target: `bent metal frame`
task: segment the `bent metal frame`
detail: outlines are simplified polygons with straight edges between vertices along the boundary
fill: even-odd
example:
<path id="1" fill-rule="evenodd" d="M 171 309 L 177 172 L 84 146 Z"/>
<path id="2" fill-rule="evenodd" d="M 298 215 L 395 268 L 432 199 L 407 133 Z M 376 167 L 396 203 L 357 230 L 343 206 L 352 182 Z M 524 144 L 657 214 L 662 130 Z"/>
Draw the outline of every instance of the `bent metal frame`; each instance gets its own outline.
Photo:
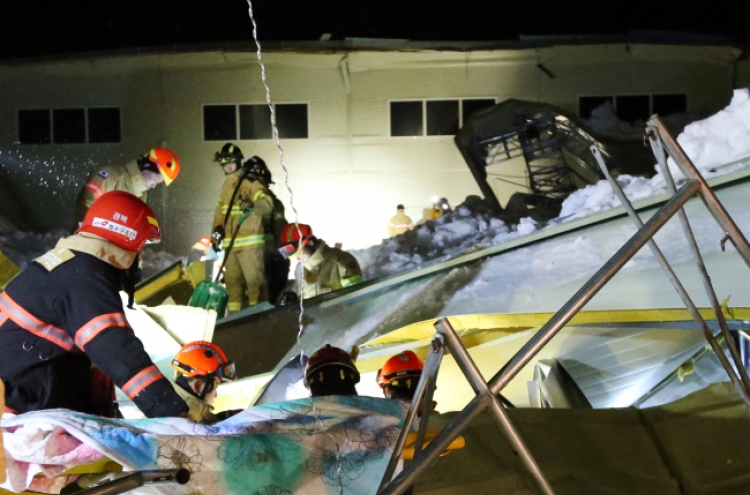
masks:
<path id="1" fill-rule="evenodd" d="M 594 145 L 592 150 L 601 168 L 638 230 L 583 286 L 489 381 L 485 380 L 446 317 L 435 323 L 436 334 L 411 406 L 378 491 L 378 495 L 401 495 L 412 485 L 415 479 L 437 459 L 440 455 L 481 412 L 488 410 L 512 449 L 542 494 L 551 495 L 555 492 L 508 416 L 499 394 L 521 370 L 598 292 L 643 246 L 648 244 L 691 314 L 702 329 L 707 339 L 743 399 L 750 408 L 750 382 L 726 323 L 683 207 L 692 197 L 698 195 L 745 262 L 750 268 L 750 245 L 700 173 L 656 115 L 647 122 L 646 134 L 672 197 L 644 224 L 615 180 L 609 174 L 599 151 Z M 718 320 L 721 332 L 736 368 L 729 363 L 720 345 L 652 238 L 675 214 L 679 217 L 693 257 L 703 279 L 703 284 Z M 446 346 L 476 394 L 475 398 L 422 450 L 438 372 Z M 414 458 L 396 478 L 392 478 L 416 415 L 420 403 L 423 409 L 418 431 Z M 667 156 L 672 158 L 686 178 L 678 190 L 667 164 Z"/>

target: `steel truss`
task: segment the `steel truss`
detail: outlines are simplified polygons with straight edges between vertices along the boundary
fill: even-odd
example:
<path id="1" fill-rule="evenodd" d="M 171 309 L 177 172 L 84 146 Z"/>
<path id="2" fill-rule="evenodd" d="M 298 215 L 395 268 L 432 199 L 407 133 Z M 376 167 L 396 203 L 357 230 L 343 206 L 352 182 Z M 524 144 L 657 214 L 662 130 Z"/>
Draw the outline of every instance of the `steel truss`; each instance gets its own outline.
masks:
<path id="1" fill-rule="evenodd" d="M 435 323 L 436 334 L 411 406 L 378 491 L 378 495 L 399 495 L 404 493 L 424 470 L 428 468 L 479 414 L 488 410 L 512 449 L 536 484 L 539 493 L 551 495 L 555 492 L 508 416 L 499 394 L 521 370 L 599 291 L 642 247 L 648 244 L 696 322 L 701 326 L 707 339 L 741 396 L 750 408 L 750 381 L 728 328 L 683 207 L 693 196 L 698 195 L 745 262 L 750 268 L 750 245 L 700 173 L 658 118 L 654 115 L 647 124 L 646 134 L 673 197 L 644 224 L 617 183 L 608 172 L 598 147 L 592 146 L 591 150 L 603 172 L 636 225 L 638 230 L 583 286 L 489 381 L 485 380 L 446 317 Z M 654 235 L 675 215 L 679 217 L 693 256 L 734 364 L 733 368 L 716 339 L 653 239 Z M 440 365 L 446 346 L 477 395 L 422 451 L 422 446 L 429 419 L 429 411 Z M 421 403 L 422 409 L 414 458 L 399 475 L 392 479 L 398 461 L 402 454 L 406 438 L 414 422 Z M 678 190 L 667 164 L 667 156 L 672 158 L 686 178 Z"/>

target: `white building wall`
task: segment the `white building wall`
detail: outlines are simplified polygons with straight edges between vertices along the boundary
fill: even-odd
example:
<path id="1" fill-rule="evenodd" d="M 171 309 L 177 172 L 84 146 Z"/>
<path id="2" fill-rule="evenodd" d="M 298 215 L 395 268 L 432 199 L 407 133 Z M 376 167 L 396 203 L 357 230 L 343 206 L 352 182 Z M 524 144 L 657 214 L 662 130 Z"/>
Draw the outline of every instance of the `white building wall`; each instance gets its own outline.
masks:
<path id="1" fill-rule="evenodd" d="M 342 242 L 347 249 L 378 243 L 386 234 L 386 226 L 398 203 L 405 203 L 409 215 L 417 222 L 433 195 L 446 196 L 454 205 L 479 190 L 450 136 L 389 137 L 390 100 L 481 97 L 512 98 L 546 101 L 575 112 L 579 95 L 687 93 L 689 110 L 710 113 L 729 102 L 739 52 L 732 48 L 604 45 L 472 52 L 437 52 L 265 53 L 268 81 L 274 102 L 308 104 L 309 139 L 281 141 L 301 221 L 312 224 L 317 235 L 331 242 Z M 149 200 L 163 220 L 167 250 L 184 254 L 197 237 L 210 233 L 214 205 L 224 176 L 211 159 L 223 142 L 203 141 L 202 105 L 260 103 L 266 100 L 254 52 L 151 55 L 0 66 L 0 179 L 16 188 L 27 203 L 25 207 L 41 229 L 67 228 L 72 221 L 74 199 L 88 172 L 100 164 L 122 163 L 156 145 L 169 146 L 178 152 L 183 165 L 180 177 L 168 189 L 158 188 Z M 17 109 L 90 107 L 117 106 L 122 110 L 122 144 L 18 145 L 17 140 Z M 267 161 L 275 178 L 277 195 L 288 205 L 278 153 L 273 140 L 237 142 L 246 156 L 259 155 Z M 492 182 L 503 203 L 517 188 Z M 552 79 L 536 67 L 540 63 L 555 75 Z M 514 163 L 515 171 L 522 173 L 523 163 Z"/>

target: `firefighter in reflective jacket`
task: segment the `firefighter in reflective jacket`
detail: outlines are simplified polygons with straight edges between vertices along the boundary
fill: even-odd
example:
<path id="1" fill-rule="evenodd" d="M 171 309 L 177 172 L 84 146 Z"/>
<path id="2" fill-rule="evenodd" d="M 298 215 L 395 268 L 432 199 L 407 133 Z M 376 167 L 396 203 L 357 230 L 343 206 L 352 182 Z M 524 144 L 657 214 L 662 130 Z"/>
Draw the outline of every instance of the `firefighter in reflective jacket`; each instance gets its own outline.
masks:
<path id="1" fill-rule="evenodd" d="M 388 227 L 389 238 L 394 237 L 414 228 L 414 224 L 411 218 L 405 214 L 404 204 L 399 204 L 397 207 L 397 214 L 390 219 Z"/>
<path id="2" fill-rule="evenodd" d="M 263 216 L 272 211 L 274 204 L 272 196 L 266 187 L 249 172 L 252 159 L 245 163 L 248 167 L 241 166 L 243 155 L 237 146 L 227 142 L 215 156 L 215 161 L 221 165 L 226 175 L 214 216 L 212 237 L 217 243 L 221 242 L 226 256 L 224 278 L 228 294 L 227 313 L 234 313 L 246 307 L 269 300 L 267 283 L 264 273 L 264 242 Z"/>
<path id="3" fill-rule="evenodd" d="M 0 346 L 5 356 L 0 362 L 0 375 L 6 384 L 5 399 L 9 408 L 17 413 L 53 408 L 63 408 L 95 414 L 105 414 L 112 410 L 114 388 L 110 379 L 149 417 L 183 416 L 189 408 L 150 359 L 125 317 L 119 291 L 121 287 L 133 293 L 132 278 L 137 257 L 145 242 L 160 239 L 159 224 L 154 214 L 146 204 L 129 193 L 114 191 L 103 195 L 91 206 L 80 228 L 74 235 L 60 240 L 55 248 L 33 261 L 27 269 L 14 279 L 0 296 Z M 107 393 L 97 395 L 92 391 L 108 389 Z"/>
<path id="4" fill-rule="evenodd" d="M 81 223 L 87 211 L 96 199 L 105 193 L 112 191 L 124 191 L 134 195 L 145 201 L 147 191 L 155 187 L 162 182 L 168 187 L 180 172 L 180 163 L 178 157 L 172 150 L 165 148 L 153 148 L 148 153 L 122 166 L 105 166 L 91 173 L 80 192 L 76 201 L 75 218 L 75 231 Z"/>
<path id="5" fill-rule="evenodd" d="M 362 281 L 362 272 L 357 260 L 350 254 L 338 248 L 328 246 L 324 241 L 313 236 L 311 226 L 303 224 L 289 224 L 283 229 L 280 241 L 283 246 L 278 250 L 290 259 L 299 258 L 299 263 L 295 273 L 297 294 L 306 299 L 321 294 L 341 289 Z"/>
<path id="6" fill-rule="evenodd" d="M 264 161 L 257 157 L 253 157 L 244 165 L 248 170 L 249 174 L 258 179 L 268 189 L 274 204 L 273 210 L 263 215 L 264 241 L 264 251 L 265 277 L 268 285 L 269 301 L 276 304 L 288 281 L 290 262 L 278 250 L 280 246 L 279 241 L 283 229 L 287 224 L 284 205 L 270 190 L 270 184 L 274 184 L 271 173 Z"/>

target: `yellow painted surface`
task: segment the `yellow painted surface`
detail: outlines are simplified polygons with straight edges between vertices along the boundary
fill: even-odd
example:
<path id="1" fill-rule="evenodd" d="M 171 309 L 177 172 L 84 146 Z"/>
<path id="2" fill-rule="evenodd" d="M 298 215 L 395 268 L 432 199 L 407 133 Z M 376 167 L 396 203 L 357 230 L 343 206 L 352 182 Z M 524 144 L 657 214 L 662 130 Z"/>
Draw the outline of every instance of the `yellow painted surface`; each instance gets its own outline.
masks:
<path id="1" fill-rule="evenodd" d="M 20 273 L 21 269 L 3 253 L 0 250 L 0 290 L 4 289 L 7 285 L 14 277 Z"/>
<path id="2" fill-rule="evenodd" d="M 176 265 L 169 271 L 149 284 L 141 288 L 135 292 L 135 301 L 139 303 L 152 295 L 168 286 L 181 280 L 182 278 L 182 268 L 180 265 Z"/>

